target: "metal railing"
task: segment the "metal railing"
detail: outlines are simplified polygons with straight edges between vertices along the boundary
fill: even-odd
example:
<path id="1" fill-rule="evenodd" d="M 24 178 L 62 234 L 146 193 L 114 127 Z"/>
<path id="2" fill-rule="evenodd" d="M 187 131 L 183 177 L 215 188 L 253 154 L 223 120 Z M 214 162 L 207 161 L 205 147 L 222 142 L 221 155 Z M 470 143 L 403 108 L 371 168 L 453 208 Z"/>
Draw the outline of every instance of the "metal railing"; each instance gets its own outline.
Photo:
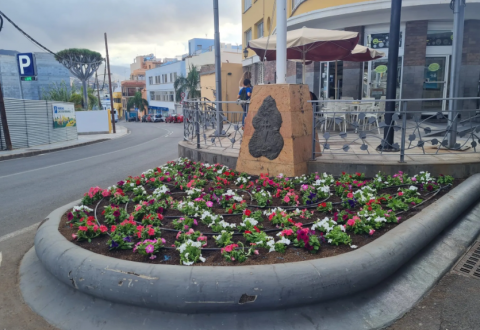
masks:
<path id="1" fill-rule="evenodd" d="M 13 148 L 25 148 L 77 139 L 77 127 L 73 127 L 53 128 L 53 103 L 58 104 L 63 102 L 36 100 L 28 100 L 5 98 L 4 100 L 9 130 Z M 5 138 L 2 131 L 0 131 L 0 150 L 6 150 Z M 0 128 L 1 126 L 1 118 L 0 120 Z"/>
<path id="2" fill-rule="evenodd" d="M 399 157 L 400 162 L 404 163 L 407 155 L 456 155 L 468 153 L 477 153 L 480 128 L 480 110 L 476 109 L 479 98 L 439 98 L 431 99 L 359 100 L 330 100 L 310 101 L 314 107 L 312 125 L 313 129 L 312 140 L 312 160 L 321 154 L 346 155 L 353 153 L 359 155 L 382 155 Z M 422 104 L 439 105 L 456 100 L 473 108 L 467 110 L 465 106 L 450 113 L 446 111 L 422 108 Z M 391 112 L 385 111 L 386 102 L 395 102 L 396 110 Z M 391 131 L 395 132 L 393 142 L 385 139 Z M 392 115 L 391 126 L 386 123 L 385 118 L 388 113 Z M 450 146 L 448 138 L 453 136 L 457 142 Z M 317 147 L 317 142 L 320 146 L 320 152 Z"/>
<path id="3" fill-rule="evenodd" d="M 190 101 L 183 102 L 184 130 L 184 140 L 196 143 L 198 150 L 202 146 L 230 147 L 239 150 L 243 136 L 244 120 L 248 111 L 249 103 L 244 101 L 237 102 L 235 101 L 221 101 L 220 103 L 228 106 L 223 106 L 223 110 L 220 115 L 222 127 L 222 131 L 218 133 L 217 109 L 216 111 L 215 101 Z"/>

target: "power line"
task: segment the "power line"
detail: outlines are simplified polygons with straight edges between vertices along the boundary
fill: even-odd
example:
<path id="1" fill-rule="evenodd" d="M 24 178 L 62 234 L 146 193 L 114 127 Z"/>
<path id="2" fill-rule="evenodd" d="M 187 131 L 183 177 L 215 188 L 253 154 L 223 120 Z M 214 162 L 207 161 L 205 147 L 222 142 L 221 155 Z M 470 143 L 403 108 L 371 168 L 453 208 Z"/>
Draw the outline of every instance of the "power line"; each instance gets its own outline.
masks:
<path id="1" fill-rule="evenodd" d="M 57 54 L 41 44 L 32 37 L 25 32 L 1 11 L 0 12 L 0 18 L 1 20 L 2 16 L 9 22 L 20 32 L 27 38 L 43 49 L 52 54 L 62 59 L 62 58 L 57 55 Z M 3 18 L 0 23 L 0 31 L 3 25 Z M 82 62 L 72 61 L 71 62 L 75 63 L 84 64 L 86 64 Z M 96 62 L 91 63 L 89 64 L 98 63 L 102 63 L 103 61 L 104 60 Z"/>

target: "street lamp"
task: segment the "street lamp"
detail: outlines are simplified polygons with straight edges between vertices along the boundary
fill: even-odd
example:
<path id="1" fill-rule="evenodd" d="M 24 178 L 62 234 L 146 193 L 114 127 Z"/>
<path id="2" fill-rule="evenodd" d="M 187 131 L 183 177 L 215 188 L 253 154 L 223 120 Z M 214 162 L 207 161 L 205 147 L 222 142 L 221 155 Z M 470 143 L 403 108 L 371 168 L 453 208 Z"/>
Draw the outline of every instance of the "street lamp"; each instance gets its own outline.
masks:
<path id="1" fill-rule="evenodd" d="M 249 51 L 248 53 L 248 50 L 246 46 L 243 52 L 245 60 L 246 59 L 247 59 Z"/>

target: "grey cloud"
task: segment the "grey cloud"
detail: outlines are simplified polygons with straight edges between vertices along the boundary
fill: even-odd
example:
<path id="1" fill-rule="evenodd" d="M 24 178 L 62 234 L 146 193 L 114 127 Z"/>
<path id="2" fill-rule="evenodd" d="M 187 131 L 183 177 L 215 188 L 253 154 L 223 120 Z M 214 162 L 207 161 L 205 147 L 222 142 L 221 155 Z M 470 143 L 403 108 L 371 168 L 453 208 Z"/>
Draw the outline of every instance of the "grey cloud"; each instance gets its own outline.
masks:
<path id="1" fill-rule="evenodd" d="M 179 0 L 175 1 L 161 0 L 53 0 L 3 0 L 0 9 L 30 35 L 55 52 L 70 47 L 87 48 L 104 53 L 103 33 L 107 32 L 113 62 L 118 61 L 114 64 L 126 64 L 131 58 L 149 48 L 152 53 L 155 47 L 160 56 L 172 56 L 181 54 L 184 50 L 179 53 L 166 48 L 166 44 L 179 43 L 185 45 L 188 39 L 197 37 L 204 38 L 206 33 L 209 38 L 213 38 L 213 0 Z M 220 0 L 220 20 L 222 41 L 236 43 L 241 43 L 241 31 L 222 30 L 222 26 L 241 25 L 241 2 L 237 0 Z M 0 48 L 24 51 L 40 51 L 34 45 L 14 29 L 9 22 L 4 22 L 4 29 L 0 34 Z"/>

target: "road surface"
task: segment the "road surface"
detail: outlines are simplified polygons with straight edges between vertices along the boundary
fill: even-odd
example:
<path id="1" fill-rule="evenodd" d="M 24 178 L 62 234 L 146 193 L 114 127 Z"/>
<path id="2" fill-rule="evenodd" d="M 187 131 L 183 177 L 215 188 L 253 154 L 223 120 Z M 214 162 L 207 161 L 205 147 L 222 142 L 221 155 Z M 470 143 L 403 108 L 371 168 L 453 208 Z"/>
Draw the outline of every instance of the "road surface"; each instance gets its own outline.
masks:
<path id="1" fill-rule="evenodd" d="M 59 207 L 80 198 L 92 186 L 98 186 L 105 188 L 131 175 L 140 175 L 143 171 L 163 164 L 178 157 L 177 143 L 183 138 L 183 124 L 147 123 L 120 123 L 132 132 L 121 138 L 90 145 L 31 157 L 0 161 L 0 238 L 6 235 L 30 226 L 43 220 L 50 212 Z"/>

